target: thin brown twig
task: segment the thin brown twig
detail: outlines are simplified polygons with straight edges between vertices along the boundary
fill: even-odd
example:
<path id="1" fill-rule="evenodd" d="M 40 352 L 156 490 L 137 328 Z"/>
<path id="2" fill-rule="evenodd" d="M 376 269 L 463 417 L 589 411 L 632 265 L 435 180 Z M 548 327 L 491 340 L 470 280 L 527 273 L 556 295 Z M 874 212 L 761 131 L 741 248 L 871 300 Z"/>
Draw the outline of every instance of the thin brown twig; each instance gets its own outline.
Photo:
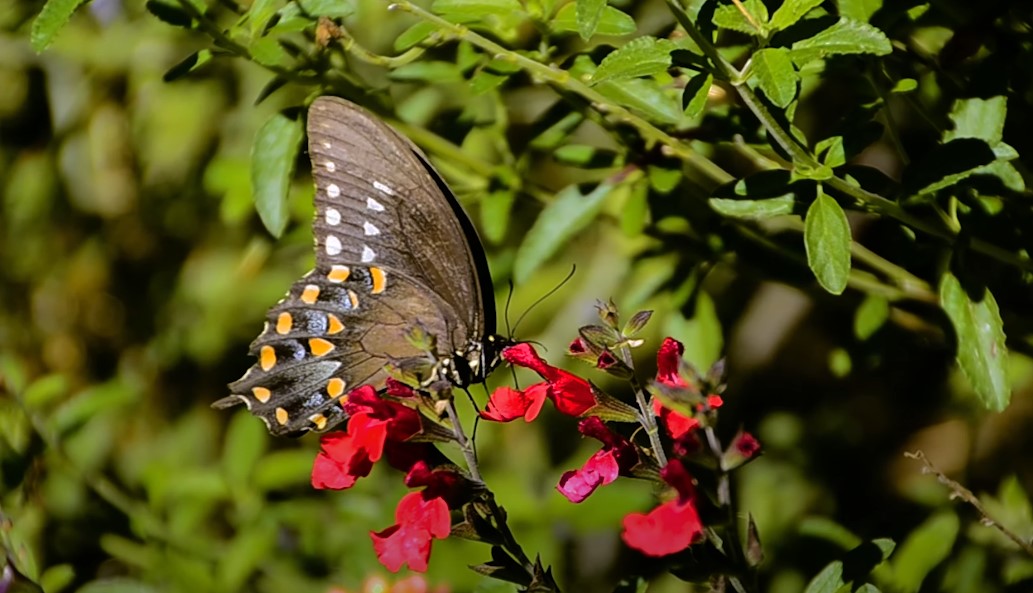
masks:
<path id="1" fill-rule="evenodd" d="M 914 452 L 904 452 L 905 457 L 918 460 L 923 464 L 923 472 L 936 475 L 938 481 L 952 491 L 951 498 L 959 498 L 973 507 L 982 516 L 981 523 L 989 527 L 993 527 L 1015 543 L 1028 555 L 1033 557 L 1033 542 L 1024 539 L 999 522 L 989 514 L 979 499 L 969 490 L 957 482 L 949 478 L 932 464 L 921 449 Z"/>

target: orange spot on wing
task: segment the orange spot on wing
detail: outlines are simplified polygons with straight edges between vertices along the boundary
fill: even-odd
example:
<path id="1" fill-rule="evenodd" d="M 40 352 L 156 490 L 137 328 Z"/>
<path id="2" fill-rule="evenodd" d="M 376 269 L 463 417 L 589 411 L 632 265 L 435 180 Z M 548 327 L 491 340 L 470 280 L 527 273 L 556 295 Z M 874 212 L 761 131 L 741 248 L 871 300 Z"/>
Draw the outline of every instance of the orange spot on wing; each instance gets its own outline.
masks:
<path id="1" fill-rule="evenodd" d="M 340 378 L 331 378 L 327 384 L 327 391 L 331 398 L 336 398 L 342 395 L 346 386 L 346 382 Z"/>
<path id="2" fill-rule="evenodd" d="M 300 297 L 301 301 L 307 304 L 315 304 L 318 298 L 320 291 L 318 286 L 310 284 L 311 285 L 306 285 Z"/>
<path id="3" fill-rule="evenodd" d="M 323 356 L 334 350 L 334 345 L 330 342 L 321 338 L 313 338 L 309 340 L 310 352 L 316 356 Z"/>
<path id="4" fill-rule="evenodd" d="M 333 335 L 338 333 L 344 330 L 344 325 L 337 316 L 332 314 L 328 314 L 328 334 Z"/>
<path id="5" fill-rule="evenodd" d="M 260 349 L 260 365 L 263 371 L 268 371 L 276 364 L 276 355 L 272 346 L 265 345 Z"/>
<path id="6" fill-rule="evenodd" d="M 269 389 L 262 387 L 255 387 L 251 389 L 255 398 L 261 403 L 267 403 L 271 397 L 271 392 Z"/>
<path id="7" fill-rule="evenodd" d="M 327 275 L 327 279 L 332 282 L 339 283 L 346 281 L 350 275 L 350 269 L 348 266 L 338 265 L 331 266 L 331 270 Z"/>
<path id="8" fill-rule="evenodd" d="M 278 407 L 275 412 L 275 416 L 277 421 L 280 425 L 285 425 L 289 419 L 289 415 L 287 411 L 282 407 Z"/>
<path id="9" fill-rule="evenodd" d="M 276 328 L 277 334 L 285 335 L 291 331 L 293 322 L 291 314 L 287 312 L 281 312 L 277 319 Z"/>
<path id="10" fill-rule="evenodd" d="M 369 270 L 372 280 L 372 294 L 378 294 L 384 291 L 386 287 L 386 274 L 383 269 L 376 267 L 370 267 Z"/>
<path id="11" fill-rule="evenodd" d="M 353 291 L 349 290 L 348 295 L 352 308 L 353 310 L 359 306 L 359 300 L 357 294 Z"/>
<path id="12" fill-rule="evenodd" d="M 322 430 L 326 428 L 327 422 L 327 418 L 322 414 L 316 414 L 309 417 L 309 420 L 315 424 L 317 430 Z"/>

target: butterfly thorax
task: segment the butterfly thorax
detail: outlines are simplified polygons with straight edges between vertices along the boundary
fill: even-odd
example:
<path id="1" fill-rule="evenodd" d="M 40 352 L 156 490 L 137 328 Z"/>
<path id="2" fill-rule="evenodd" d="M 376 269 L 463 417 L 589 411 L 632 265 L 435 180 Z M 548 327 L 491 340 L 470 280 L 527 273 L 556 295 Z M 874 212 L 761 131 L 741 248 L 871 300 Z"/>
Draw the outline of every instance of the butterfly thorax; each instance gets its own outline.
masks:
<path id="1" fill-rule="evenodd" d="M 512 344 L 511 340 L 505 336 L 495 335 L 488 335 L 482 340 L 470 340 L 464 348 L 456 349 L 450 357 L 443 357 L 436 362 L 430 375 L 421 385 L 428 386 L 438 381 L 444 380 L 456 387 L 464 388 L 472 384 L 484 382 L 486 378 L 501 362 L 501 353 L 503 349 Z"/>

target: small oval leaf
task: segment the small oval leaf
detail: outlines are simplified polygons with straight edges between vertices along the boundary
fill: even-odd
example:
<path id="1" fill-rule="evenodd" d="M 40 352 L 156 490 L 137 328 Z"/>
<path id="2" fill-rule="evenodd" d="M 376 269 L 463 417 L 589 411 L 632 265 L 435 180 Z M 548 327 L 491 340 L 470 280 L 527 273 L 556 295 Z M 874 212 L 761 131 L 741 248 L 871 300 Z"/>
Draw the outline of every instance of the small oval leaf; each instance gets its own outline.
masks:
<path id="1" fill-rule="evenodd" d="M 671 51 L 677 47 L 670 40 L 644 36 L 635 39 L 605 57 L 592 76 L 592 83 L 597 84 L 606 80 L 644 77 L 662 72 L 671 66 Z"/>
<path id="2" fill-rule="evenodd" d="M 251 155 L 251 179 L 256 208 L 265 227 L 275 237 L 280 237 L 284 230 L 288 219 L 287 197 L 296 159 L 303 135 L 301 122 L 286 116 L 278 112 L 264 124 L 256 136 Z"/>
<path id="3" fill-rule="evenodd" d="M 808 264 L 820 285 L 832 294 L 841 294 L 846 287 L 850 270 L 850 251 L 851 237 L 850 228 L 844 212 L 836 201 L 819 189 L 817 198 L 808 209 L 805 220 L 804 239 Z"/>
<path id="4" fill-rule="evenodd" d="M 582 195 L 576 185 L 569 186 L 560 192 L 553 201 L 540 214 L 520 245 L 515 256 L 514 267 L 514 278 L 517 283 L 521 283 L 529 279 L 535 270 L 573 236 L 591 222 L 600 211 L 606 198 L 614 187 L 611 183 L 600 183 L 589 195 Z"/>

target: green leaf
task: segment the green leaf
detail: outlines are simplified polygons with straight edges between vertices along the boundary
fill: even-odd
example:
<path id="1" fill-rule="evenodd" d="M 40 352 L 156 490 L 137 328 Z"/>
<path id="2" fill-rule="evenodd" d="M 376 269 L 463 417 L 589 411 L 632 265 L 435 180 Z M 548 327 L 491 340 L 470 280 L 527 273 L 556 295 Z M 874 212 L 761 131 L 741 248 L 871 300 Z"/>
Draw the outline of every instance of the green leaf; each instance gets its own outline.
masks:
<path id="1" fill-rule="evenodd" d="M 751 73 L 756 79 L 758 85 L 767 97 L 773 103 L 779 107 L 786 108 L 796 96 L 798 75 L 786 48 L 765 48 L 755 52 L 751 60 Z"/>
<path id="2" fill-rule="evenodd" d="M 481 201 L 481 229 L 487 242 L 498 244 L 504 240 L 511 218 L 511 212 L 516 196 L 515 192 L 509 189 L 493 191 Z"/>
<path id="3" fill-rule="evenodd" d="M 695 119 L 701 116 L 706 105 L 713 79 L 712 74 L 706 73 L 699 73 L 689 79 L 683 92 L 683 96 L 684 114 L 690 118 Z"/>
<path id="4" fill-rule="evenodd" d="M 738 7 L 732 4 L 725 4 L 718 7 L 714 12 L 712 22 L 718 27 L 733 30 L 755 36 L 766 36 L 767 32 L 768 12 L 764 3 L 760 0 L 745 0 L 743 4 L 746 10 L 751 15 L 749 20 Z"/>
<path id="5" fill-rule="evenodd" d="M 879 10 L 883 4 L 883 0 L 837 0 L 840 16 L 863 22 L 868 22 L 872 14 Z"/>
<path id="6" fill-rule="evenodd" d="M 628 108 L 638 111 L 653 122 L 664 124 L 676 124 L 682 119 L 683 113 L 676 99 L 667 94 L 657 83 L 650 79 L 631 79 L 618 82 L 608 80 L 597 85 L 595 89 L 605 96 Z"/>
<path id="7" fill-rule="evenodd" d="M 666 335 L 677 336 L 684 346 L 683 358 L 699 369 L 707 369 L 720 358 L 723 346 L 723 334 L 713 298 L 705 290 L 699 290 L 696 294 L 695 310 L 691 319 L 687 319 L 676 312 L 665 317 L 663 330 Z"/>
<path id="8" fill-rule="evenodd" d="M 427 21 L 419 21 L 411 26 L 400 34 L 394 41 L 394 49 L 401 52 L 406 50 L 421 43 L 438 30 L 438 25 Z"/>
<path id="9" fill-rule="evenodd" d="M 713 198 L 709 199 L 710 206 L 719 213 L 725 216 L 746 220 L 761 220 L 792 213 L 795 201 L 793 194 L 774 198 L 755 200 L 744 200 L 724 198 Z"/>
<path id="10" fill-rule="evenodd" d="M 834 199 L 828 196 L 819 188 L 818 196 L 808 209 L 805 220 L 804 239 L 808 264 L 821 286 L 833 294 L 841 294 L 847 285 L 850 269 L 850 253 L 851 235 L 848 221 L 842 209 Z"/>
<path id="11" fill-rule="evenodd" d="M 414 62 L 403 65 L 390 71 L 389 78 L 398 81 L 425 81 L 441 83 L 462 82 L 464 78 L 457 65 L 451 62 L 426 60 Z"/>
<path id="12" fill-rule="evenodd" d="M 163 75 L 162 80 L 165 82 L 171 82 L 198 70 L 212 60 L 213 55 L 210 49 L 204 49 L 192 54 L 171 68 Z"/>
<path id="13" fill-rule="evenodd" d="M 518 0 L 435 0 L 432 6 L 434 12 L 443 15 L 455 16 L 464 21 L 477 20 L 490 16 L 498 16 L 516 12 L 524 12 Z"/>
<path id="14" fill-rule="evenodd" d="M 539 266 L 555 253 L 572 237 L 584 228 L 597 216 L 613 187 L 612 183 L 600 183 L 589 195 L 582 195 L 576 185 L 569 186 L 556 195 L 555 199 L 542 211 L 524 238 L 515 255 L 514 268 L 514 278 L 517 283 L 522 283 L 529 279 Z"/>
<path id="15" fill-rule="evenodd" d="M 303 135 L 301 122 L 278 113 L 268 119 L 257 134 L 251 151 L 251 179 L 257 211 L 266 229 L 275 237 L 280 237 L 285 229 L 288 218 L 287 200 L 290 183 L 293 175 L 295 160 L 298 153 Z"/>
<path id="16" fill-rule="evenodd" d="M 875 295 L 868 295 L 857 309 L 854 320 L 854 332 L 856 337 L 862 341 L 866 340 L 884 325 L 889 316 L 890 309 L 888 300 L 884 297 Z"/>
<path id="17" fill-rule="evenodd" d="M 672 41 L 665 39 L 658 39 L 648 36 L 643 36 L 635 39 L 606 56 L 602 61 L 592 77 L 592 83 L 597 84 L 604 81 L 648 76 L 662 72 L 669 68 L 671 63 L 671 57 L 670 52 L 677 47 Z"/>
<path id="18" fill-rule="evenodd" d="M 260 422 L 254 422 L 254 418 L 250 414 L 238 413 L 232 419 L 225 438 L 222 462 L 222 474 L 232 486 L 238 487 L 247 483 L 267 447 L 268 442 L 264 428 Z"/>
<path id="19" fill-rule="evenodd" d="M 605 8 L 607 4 L 607 0 L 575 0 L 576 12 L 577 31 L 582 39 L 587 41 L 595 34 Z"/>
<path id="20" fill-rule="evenodd" d="M 959 365 L 976 393 L 988 409 L 999 412 L 1006 408 L 1010 400 L 1010 387 L 1007 376 L 1007 353 L 1003 325 L 997 304 L 989 289 L 985 289 L 981 299 L 973 301 L 957 279 L 947 272 L 941 280 L 940 289 L 941 305 L 951 321 L 957 337 L 957 358 Z"/>
<path id="21" fill-rule="evenodd" d="M 603 9 L 601 16 L 595 30 L 595 34 L 614 36 L 627 35 L 635 32 L 637 28 L 634 19 L 629 15 L 616 8 L 607 5 Z M 576 15 L 576 4 L 568 3 L 561 8 L 551 22 L 551 27 L 554 32 L 578 32 L 578 26 Z"/>
<path id="22" fill-rule="evenodd" d="M 900 545 L 892 562 L 893 590 L 907 592 L 917 592 L 926 576 L 938 565 L 947 559 L 957 537 L 960 527 L 959 519 L 953 511 L 949 510 L 935 514 L 914 530 L 910 534 Z"/>
<path id="23" fill-rule="evenodd" d="M 769 25 L 771 30 L 776 31 L 784 29 L 796 23 L 806 15 L 810 11 L 821 4 L 822 0 L 785 0 L 782 4 L 775 12 L 770 21 Z"/>
<path id="24" fill-rule="evenodd" d="M 907 93 L 915 90 L 918 86 L 917 80 L 910 78 L 902 78 L 896 82 L 890 92 L 893 93 Z"/>
<path id="25" fill-rule="evenodd" d="M 1007 109 L 1007 99 L 1003 96 L 997 96 L 987 99 L 973 98 L 956 100 L 951 108 L 950 118 L 955 128 L 944 133 L 944 140 L 948 141 L 958 138 L 976 138 L 984 140 L 992 146 L 998 144 L 1002 139 Z"/>
<path id="26" fill-rule="evenodd" d="M 509 75 L 503 75 L 497 74 L 481 69 L 476 72 L 469 80 L 469 87 L 471 92 L 475 95 L 480 95 L 495 89 L 501 86 L 509 79 Z"/>
<path id="27" fill-rule="evenodd" d="M 843 165 L 846 161 L 846 154 L 843 136 L 834 136 L 819 141 L 815 147 L 815 154 L 822 156 L 822 163 L 828 167 L 833 168 Z"/>
<path id="28" fill-rule="evenodd" d="M 268 36 L 255 39 L 249 47 L 252 57 L 256 62 L 264 66 L 275 67 L 283 66 L 290 62 L 290 57 L 281 45 L 278 37 L 274 36 Z"/>
<path id="29" fill-rule="evenodd" d="M 251 5 L 247 13 L 250 32 L 252 36 L 257 35 L 264 31 L 270 20 L 276 13 L 283 3 L 283 0 L 255 0 Z"/>
<path id="30" fill-rule="evenodd" d="M 882 31 L 866 23 L 849 19 L 842 18 L 830 27 L 809 38 L 803 39 L 794 43 L 791 50 L 791 57 L 798 65 L 833 55 L 854 54 L 864 54 L 887 55 L 893 50 L 890 41 Z"/>
<path id="31" fill-rule="evenodd" d="M 649 219 L 649 184 L 645 179 L 632 185 L 627 199 L 621 209 L 620 227 L 626 237 L 640 237 Z"/>
<path id="32" fill-rule="evenodd" d="M 30 35 L 30 43 L 34 51 L 41 53 L 52 43 L 57 34 L 67 23 L 74 12 L 85 0 L 48 0 L 32 23 Z"/>
<path id="33" fill-rule="evenodd" d="M 146 9 L 153 15 L 163 22 L 175 26 L 185 28 L 190 28 L 193 22 L 193 18 L 179 6 L 156 0 L 148 0 L 145 4 Z"/>
<path id="34" fill-rule="evenodd" d="M 843 565 L 841 561 L 837 560 L 827 565 L 821 572 L 812 579 L 804 591 L 804 593 L 836 593 L 845 583 L 842 576 L 843 570 Z"/>

